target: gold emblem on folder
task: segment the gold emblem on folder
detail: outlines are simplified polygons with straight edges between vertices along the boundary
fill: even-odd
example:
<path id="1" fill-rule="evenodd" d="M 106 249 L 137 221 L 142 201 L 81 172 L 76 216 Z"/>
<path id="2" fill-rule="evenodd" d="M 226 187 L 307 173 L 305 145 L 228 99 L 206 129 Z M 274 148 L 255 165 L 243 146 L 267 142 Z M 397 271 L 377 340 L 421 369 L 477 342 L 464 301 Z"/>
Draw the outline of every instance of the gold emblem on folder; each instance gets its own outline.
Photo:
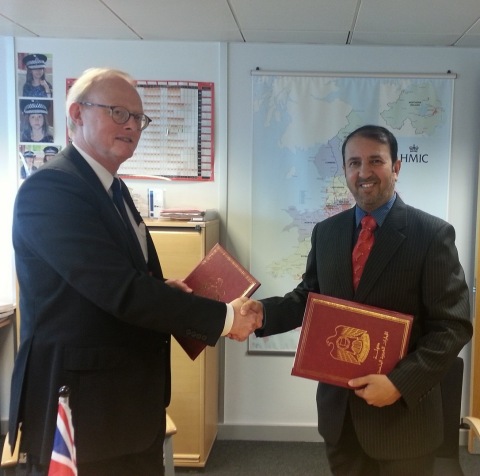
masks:
<path id="1" fill-rule="evenodd" d="M 213 277 L 207 279 L 201 286 L 201 295 L 218 301 L 222 301 L 225 294 L 224 280 L 221 278 Z"/>
<path id="2" fill-rule="evenodd" d="M 334 359 L 357 365 L 361 365 L 366 359 L 370 350 L 370 338 L 367 331 L 365 330 L 343 325 L 340 325 L 335 327 L 335 335 L 328 337 L 326 341 L 328 346 L 332 347 L 330 354 Z"/>

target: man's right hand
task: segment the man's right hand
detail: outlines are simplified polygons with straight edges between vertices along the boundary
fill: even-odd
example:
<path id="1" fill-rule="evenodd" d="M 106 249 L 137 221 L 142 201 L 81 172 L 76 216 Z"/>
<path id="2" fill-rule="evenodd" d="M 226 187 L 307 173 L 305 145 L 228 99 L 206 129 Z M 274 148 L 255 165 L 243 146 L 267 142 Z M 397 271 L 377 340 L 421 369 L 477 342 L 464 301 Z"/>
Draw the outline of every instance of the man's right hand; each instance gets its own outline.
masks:
<path id="1" fill-rule="evenodd" d="M 245 300 L 242 306 L 240 311 L 242 315 L 247 315 L 247 314 L 252 312 L 256 314 L 261 314 L 262 316 L 262 321 L 263 319 L 263 304 L 259 301 L 250 299 L 246 299 L 248 300 Z"/>
<path id="2" fill-rule="evenodd" d="M 243 341 L 247 339 L 249 335 L 262 326 L 263 320 L 263 306 L 257 301 L 252 301 L 245 297 L 235 299 L 235 300 L 230 303 L 234 310 L 234 321 L 231 329 L 228 335 L 229 338 L 239 341 Z M 261 306 L 252 306 L 247 303 L 254 302 L 259 304 Z"/>

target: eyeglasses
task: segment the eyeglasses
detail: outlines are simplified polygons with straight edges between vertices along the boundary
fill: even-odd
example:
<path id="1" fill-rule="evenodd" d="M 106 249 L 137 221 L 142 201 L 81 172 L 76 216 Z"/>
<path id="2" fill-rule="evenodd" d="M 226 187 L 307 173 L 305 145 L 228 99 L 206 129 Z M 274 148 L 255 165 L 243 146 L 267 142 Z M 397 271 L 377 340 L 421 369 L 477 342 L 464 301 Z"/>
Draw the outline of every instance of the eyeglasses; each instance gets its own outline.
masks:
<path id="1" fill-rule="evenodd" d="M 78 103 L 87 106 L 93 106 L 105 108 L 109 110 L 109 113 L 115 123 L 120 124 L 124 124 L 132 117 L 133 117 L 140 131 L 144 131 L 152 121 L 148 116 L 144 114 L 132 113 L 125 108 L 121 106 L 112 106 L 106 105 L 87 102 L 80 102 Z"/>

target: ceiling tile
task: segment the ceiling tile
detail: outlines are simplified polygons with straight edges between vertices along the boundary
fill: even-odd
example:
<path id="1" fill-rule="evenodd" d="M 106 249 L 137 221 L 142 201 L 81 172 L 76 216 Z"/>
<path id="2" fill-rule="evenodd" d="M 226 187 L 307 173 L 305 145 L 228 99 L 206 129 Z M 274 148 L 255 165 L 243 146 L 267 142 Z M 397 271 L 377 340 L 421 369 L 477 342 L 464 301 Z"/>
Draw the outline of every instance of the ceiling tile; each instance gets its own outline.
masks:
<path id="1" fill-rule="evenodd" d="M 0 15 L 0 36 L 22 36 L 27 37 L 32 36 L 36 36 L 34 33 L 29 31 L 23 27 L 4 17 Z"/>
<path id="2" fill-rule="evenodd" d="M 465 35 L 458 40 L 455 45 L 459 46 L 480 47 L 480 20 L 477 20 L 473 26 L 467 31 Z"/>
<path id="3" fill-rule="evenodd" d="M 476 0 L 403 0 L 394 2 L 382 0 L 362 0 L 360 6 L 357 20 L 355 24 L 355 32 L 364 33 L 384 32 L 399 33 L 409 33 L 419 35 L 432 34 L 441 36 L 445 34 L 459 36 L 469 29 L 474 22 L 480 15 L 480 2 Z"/>
<path id="4" fill-rule="evenodd" d="M 321 44 L 342 45 L 346 44 L 348 36 L 348 31 L 343 31 L 339 32 L 333 31 L 300 31 L 290 30 L 286 31 L 274 30 L 243 30 L 244 37 L 247 42 L 266 43 L 281 43 L 304 44 Z"/>
<path id="5" fill-rule="evenodd" d="M 94 0 L 71 1 L 41 0 L 41 9 L 37 0 L 4 0 L 0 6 L 0 13 L 35 34 L 42 37 L 97 38 L 126 39 L 136 38 L 135 34 L 114 14 L 101 2 Z"/>
<path id="6" fill-rule="evenodd" d="M 3 0 L 0 4 L 0 35 L 63 38 L 132 39 L 143 40 L 239 42 L 306 44 L 331 44 L 437 46 L 479 46 L 480 28 L 480 0 L 474 0 L 372 0 L 229 0 L 143 0 L 139 2 L 120 0 L 41 0 L 41 9 L 37 0 Z"/>
<path id="7" fill-rule="evenodd" d="M 304 0 L 300 1 L 282 0 L 229 0 L 233 11 L 242 30 L 279 30 L 285 32 L 290 30 L 299 31 L 331 31 L 350 30 L 355 14 L 357 0 Z"/>
<path id="8" fill-rule="evenodd" d="M 350 44 L 355 45 L 398 46 L 452 46 L 458 38 L 458 35 L 436 34 L 424 34 L 402 33 L 389 32 L 389 33 L 379 32 L 359 32 L 355 31 L 351 39 Z"/>
<path id="9" fill-rule="evenodd" d="M 241 41 L 242 37 L 239 31 L 234 18 L 225 0 L 177 0 L 173 1 L 143 0 L 142 8 L 138 8 L 138 4 L 134 2 L 126 2 L 122 0 L 104 0 L 106 5 L 114 11 L 142 38 L 147 39 L 203 40 L 218 41 Z"/>

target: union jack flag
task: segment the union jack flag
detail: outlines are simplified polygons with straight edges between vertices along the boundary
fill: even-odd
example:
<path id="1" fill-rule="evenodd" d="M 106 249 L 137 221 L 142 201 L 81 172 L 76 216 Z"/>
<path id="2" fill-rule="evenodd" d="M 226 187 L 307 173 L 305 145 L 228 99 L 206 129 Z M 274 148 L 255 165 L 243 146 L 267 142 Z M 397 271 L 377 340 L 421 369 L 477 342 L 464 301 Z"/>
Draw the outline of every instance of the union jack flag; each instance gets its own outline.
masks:
<path id="1" fill-rule="evenodd" d="M 48 474 L 48 476 L 77 476 L 76 451 L 74 441 L 74 431 L 72 423 L 72 417 L 69 405 L 69 387 L 61 387 L 59 391 L 59 398 L 57 419 L 57 423 L 52 454 Z"/>

